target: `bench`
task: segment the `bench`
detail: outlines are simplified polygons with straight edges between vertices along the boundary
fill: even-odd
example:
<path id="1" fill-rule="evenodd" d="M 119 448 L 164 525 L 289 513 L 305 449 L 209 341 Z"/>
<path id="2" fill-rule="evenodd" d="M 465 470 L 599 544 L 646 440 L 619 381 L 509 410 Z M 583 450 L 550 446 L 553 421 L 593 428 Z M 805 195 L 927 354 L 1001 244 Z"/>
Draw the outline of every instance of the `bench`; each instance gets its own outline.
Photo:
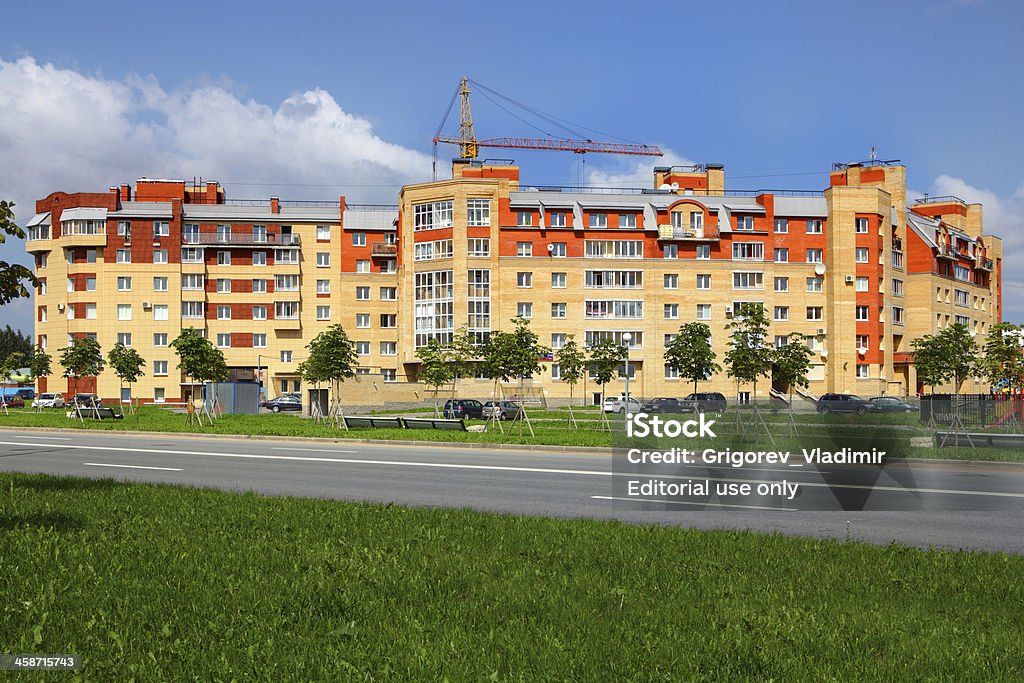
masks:
<path id="1" fill-rule="evenodd" d="M 402 418 L 396 417 L 351 416 L 345 416 L 344 420 L 347 427 L 352 428 L 395 428 L 399 429 L 403 428 Z"/>
<path id="2" fill-rule="evenodd" d="M 936 447 L 943 445 L 947 447 L 968 447 L 972 445 L 976 447 L 995 447 L 1024 448 L 1024 434 L 992 433 L 936 432 L 935 437 Z"/>
<path id="3" fill-rule="evenodd" d="M 403 420 L 405 429 L 434 429 L 460 431 L 467 431 L 464 419 L 444 419 L 422 418 L 404 418 Z"/>

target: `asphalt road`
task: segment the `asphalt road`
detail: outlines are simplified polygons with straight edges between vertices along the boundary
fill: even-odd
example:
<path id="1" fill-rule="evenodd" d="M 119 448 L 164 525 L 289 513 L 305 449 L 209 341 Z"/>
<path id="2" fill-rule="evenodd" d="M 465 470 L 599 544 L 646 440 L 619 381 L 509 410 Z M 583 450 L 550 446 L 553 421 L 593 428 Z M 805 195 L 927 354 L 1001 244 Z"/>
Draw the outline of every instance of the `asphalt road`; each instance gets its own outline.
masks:
<path id="1" fill-rule="evenodd" d="M 621 502 L 622 475 L 614 475 L 608 455 L 401 445 L 141 436 L 110 433 L 16 431 L 0 430 L 0 470 L 179 484 L 267 494 L 394 503 L 415 506 L 468 508 L 507 513 L 564 517 L 612 518 L 634 523 L 652 523 L 711 529 L 742 529 L 887 544 L 893 541 L 907 545 L 1024 553 L 1024 464 L 918 462 L 906 468 L 890 468 L 864 482 L 842 482 L 838 488 L 886 511 L 812 512 L 789 508 L 785 499 L 710 497 L 703 505 L 651 503 L 649 511 Z M 835 497 L 834 467 L 796 472 L 767 466 L 738 472 L 698 467 L 675 478 L 727 475 L 732 482 L 778 482 L 783 478 L 801 484 L 807 496 L 791 504 L 820 504 Z"/>

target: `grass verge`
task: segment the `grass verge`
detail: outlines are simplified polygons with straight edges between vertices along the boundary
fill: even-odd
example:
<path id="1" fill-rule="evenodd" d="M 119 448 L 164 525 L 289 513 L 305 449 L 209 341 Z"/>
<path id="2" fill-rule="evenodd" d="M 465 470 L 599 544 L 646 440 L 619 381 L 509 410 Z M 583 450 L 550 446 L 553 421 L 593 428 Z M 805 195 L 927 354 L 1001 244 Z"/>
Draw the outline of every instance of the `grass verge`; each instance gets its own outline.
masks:
<path id="1" fill-rule="evenodd" d="M 709 532 L 593 521 L 511 517 L 467 511 L 415 509 L 30 475 L 0 474 L 0 588 L 6 599 L 0 615 L 0 652 L 75 653 L 83 658 L 80 680 L 768 680 L 1018 680 L 1024 673 L 1018 616 L 1024 603 L 1024 558 L 963 552 L 931 551 L 733 532 Z"/>

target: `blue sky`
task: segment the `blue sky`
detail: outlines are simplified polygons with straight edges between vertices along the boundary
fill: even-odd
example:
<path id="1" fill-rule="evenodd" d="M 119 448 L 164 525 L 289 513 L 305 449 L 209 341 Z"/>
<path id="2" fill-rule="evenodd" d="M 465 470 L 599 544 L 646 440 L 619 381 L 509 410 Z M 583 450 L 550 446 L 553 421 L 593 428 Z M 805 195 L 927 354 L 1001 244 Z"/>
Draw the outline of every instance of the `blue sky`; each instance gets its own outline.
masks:
<path id="1" fill-rule="evenodd" d="M 1019 40 L 1024 5 L 990 0 L 908 0 L 900 2 L 654 3 L 247 3 L 227 10 L 215 3 L 197 6 L 70 2 L 7 6 L 0 66 L 0 196 L 17 201 L 19 221 L 32 215 L 32 201 L 54 190 L 94 190 L 142 176 L 202 176 L 224 180 L 232 197 L 349 197 L 351 201 L 393 201 L 397 184 L 429 177 L 430 140 L 461 74 L 553 115 L 628 139 L 661 145 L 672 160 L 724 162 L 728 187 L 823 188 L 831 162 L 865 158 L 874 145 L 882 158 L 900 158 L 908 164 L 908 184 L 916 192 L 950 193 L 985 202 L 988 228 L 1006 239 L 1010 260 L 1024 256 L 1024 135 L 1017 134 L 1023 102 L 1024 43 Z M 575 183 L 579 169 L 570 154 L 492 151 L 491 156 L 515 156 L 528 182 Z M 634 158 L 589 156 L 583 173 L 586 181 L 613 184 L 647 183 L 650 174 Z M 532 135 L 536 132 L 477 95 L 473 101 L 478 136 Z M 0 318 L 25 327 L 31 324 L 30 306 L 23 303 L 0 310 Z M 1024 308 L 1011 299 L 1021 284 L 1007 275 L 1008 319 L 1024 323 Z M 20 245 L 0 245 L 0 258 L 22 258 Z"/>

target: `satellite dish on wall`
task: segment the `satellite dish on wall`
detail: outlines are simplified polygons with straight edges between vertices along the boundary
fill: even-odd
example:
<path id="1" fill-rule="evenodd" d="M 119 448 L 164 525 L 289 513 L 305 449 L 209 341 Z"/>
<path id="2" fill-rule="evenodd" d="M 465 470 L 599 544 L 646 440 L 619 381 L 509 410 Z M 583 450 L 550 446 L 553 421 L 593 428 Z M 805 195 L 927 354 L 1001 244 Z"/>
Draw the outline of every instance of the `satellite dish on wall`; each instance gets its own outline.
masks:
<path id="1" fill-rule="evenodd" d="M 869 350 L 865 347 L 858 347 L 857 349 L 857 353 L 861 356 L 865 355 L 867 350 Z"/>
<path id="2" fill-rule="evenodd" d="M 659 190 L 667 191 L 672 189 L 672 185 L 665 183 L 664 183 L 659 186 Z"/>
<path id="3" fill-rule="evenodd" d="M 678 182 L 675 182 L 671 183 L 671 189 L 674 190 L 678 190 L 679 188 L 679 184 Z"/>
<path id="4" fill-rule="evenodd" d="M 827 349 L 823 349 L 820 353 L 821 357 L 823 358 L 827 358 L 828 354 L 828 353 Z"/>
<path id="5" fill-rule="evenodd" d="M 814 271 L 816 275 L 824 275 L 826 270 L 824 264 L 819 263 L 815 265 Z"/>

